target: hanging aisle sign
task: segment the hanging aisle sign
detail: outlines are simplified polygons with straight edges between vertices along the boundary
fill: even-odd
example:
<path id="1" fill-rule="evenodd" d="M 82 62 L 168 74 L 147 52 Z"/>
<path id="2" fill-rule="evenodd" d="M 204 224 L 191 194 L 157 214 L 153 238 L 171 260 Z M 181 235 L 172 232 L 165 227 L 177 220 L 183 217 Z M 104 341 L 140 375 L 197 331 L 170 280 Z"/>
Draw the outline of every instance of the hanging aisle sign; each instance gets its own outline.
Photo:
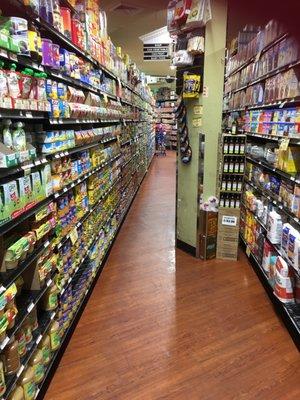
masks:
<path id="1" fill-rule="evenodd" d="M 157 43 L 151 43 L 149 44 L 144 44 L 143 48 L 144 54 L 144 61 L 161 61 L 168 60 L 170 59 L 169 50 L 169 44 Z"/>

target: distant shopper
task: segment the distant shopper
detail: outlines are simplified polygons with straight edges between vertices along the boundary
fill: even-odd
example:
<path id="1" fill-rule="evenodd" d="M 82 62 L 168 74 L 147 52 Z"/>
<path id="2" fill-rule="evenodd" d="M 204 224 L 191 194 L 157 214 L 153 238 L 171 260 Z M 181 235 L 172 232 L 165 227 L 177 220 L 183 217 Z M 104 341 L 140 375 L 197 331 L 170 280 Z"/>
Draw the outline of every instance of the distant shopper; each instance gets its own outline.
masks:
<path id="1" fill-rule="evenodd" d="M 166 136 L 166 132 L 162 123 L 158 123 L 156 129 L 156 147 L 157 151 L 156 153 L 157 155 L 161 154 L 162 155 L 166 155 L 166 147 L 165 142 Z"/>

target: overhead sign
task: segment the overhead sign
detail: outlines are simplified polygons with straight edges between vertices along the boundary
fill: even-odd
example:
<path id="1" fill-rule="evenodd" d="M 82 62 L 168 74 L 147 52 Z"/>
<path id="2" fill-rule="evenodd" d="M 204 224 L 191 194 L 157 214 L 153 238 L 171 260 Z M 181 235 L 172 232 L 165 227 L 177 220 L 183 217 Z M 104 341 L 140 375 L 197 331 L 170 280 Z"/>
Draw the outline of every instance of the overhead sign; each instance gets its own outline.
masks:
<path id="1" fill-rule="evenodd" d="M 169 52 L 169 44 L 157 43 L 151 43 L 149 44 L 144 44 L 143 48 L 144 54 L 144 61 L 161 61 L 168 60 L 170 59 Z"/>

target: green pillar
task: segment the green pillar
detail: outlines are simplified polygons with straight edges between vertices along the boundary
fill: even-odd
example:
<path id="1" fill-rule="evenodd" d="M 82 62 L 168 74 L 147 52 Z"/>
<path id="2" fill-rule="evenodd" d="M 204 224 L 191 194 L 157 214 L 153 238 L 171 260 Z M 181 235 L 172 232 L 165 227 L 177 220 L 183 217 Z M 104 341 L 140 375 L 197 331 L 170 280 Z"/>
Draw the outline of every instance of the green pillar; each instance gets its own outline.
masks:
<path id="1" fill-rule="evenodd" d="M 185 100 L 188 112 L 188 118 L 189 136 L 193 154 L 192 161 L 189 165 L 182 164 L 179 155 L 177 163 L 178 166 L 177 171 L 177 240 L 193 247 L 196 251 L 197 245 L 198 196 L 199 184 L 198 174 L 199 170 L 199 138 L 201 132 L 205 134 L 204 176 L 203 195 L 204 201 L 210 196 L 216 194 L 217 177 L 218 169 L 217 161 L 219 132 L 221 132 L 223 88 L 224 84 L 224 74 L 227 16 L 227 0 L 211 0 L 212 12 L 212 20 L 208 22 L 206 29 L 203 85 L 205 90 L 198 100 Z M 202 105 L 202 116 L 194 115 L 194 105 Z M 193 126 L 193 119 L 202 117 L 202 126 L 197 128 Z"/>

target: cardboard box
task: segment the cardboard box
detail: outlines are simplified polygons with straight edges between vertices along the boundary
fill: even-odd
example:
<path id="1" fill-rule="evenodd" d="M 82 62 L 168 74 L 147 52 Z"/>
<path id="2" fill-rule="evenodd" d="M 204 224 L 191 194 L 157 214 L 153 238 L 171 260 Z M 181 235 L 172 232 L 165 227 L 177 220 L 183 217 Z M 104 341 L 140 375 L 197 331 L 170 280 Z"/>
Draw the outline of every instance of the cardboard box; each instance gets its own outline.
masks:
<path id="1" fill-rule="evenodd" d="M 200 210 L 199 223 L 199 233 L 200 231 L 199 240 L 199 257 L 204 260 L 216 258 L 217 233 L 218 229 L 218 213 L 209 211 Z"/>
<path id="2" fill-rule="evenodd" d="M 207 236 L 200 234 L 199 253 L 199 257 L 204 260 L 207 260 L 216 258 L 217 241 L 217 237 L 211 236 Z"/>
<path id="3" fill-rule="evenodd" d="M 240 209 L 228 208 L 219 208 L 218 227 L 217 250 L 217 258 L 227 260 L 237 260 L 238 253 L 239 237 L 240 215 Z"/>

